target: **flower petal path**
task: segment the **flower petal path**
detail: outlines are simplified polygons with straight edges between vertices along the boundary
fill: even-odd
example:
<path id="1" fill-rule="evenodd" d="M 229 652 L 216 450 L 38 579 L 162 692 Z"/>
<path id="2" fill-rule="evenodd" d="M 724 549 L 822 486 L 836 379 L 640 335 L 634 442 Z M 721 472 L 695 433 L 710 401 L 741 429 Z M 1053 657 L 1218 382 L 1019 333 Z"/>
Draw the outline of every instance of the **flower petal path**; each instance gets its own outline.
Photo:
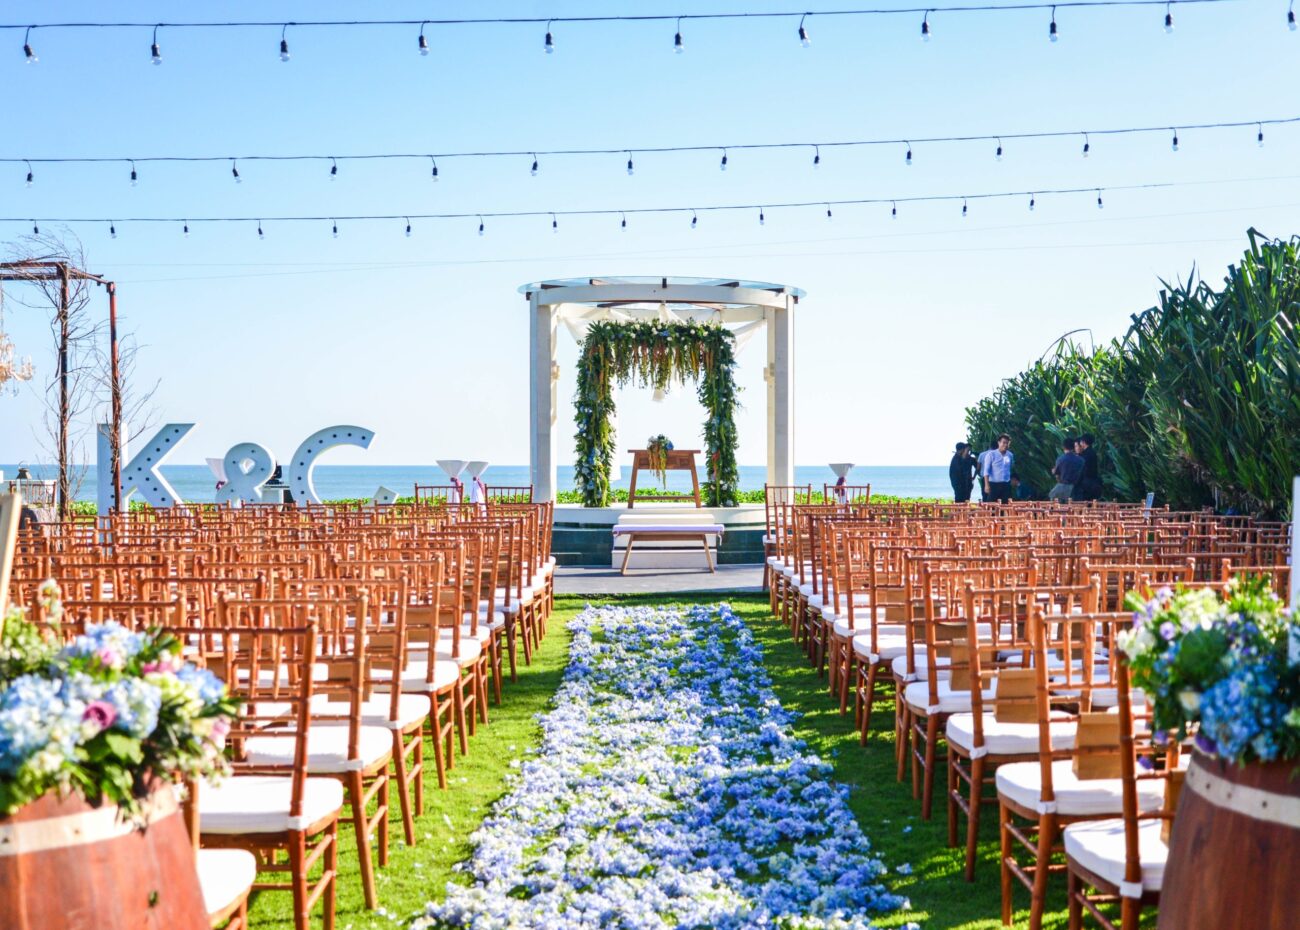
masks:
<path id="1" fill-rule="evenodd" d="M 430 904 L 416 927 L 625 928 L 712 927 L 867 928 L 872 914 L 904 906 L 880 884 L 886 868 L 875 857 L 846 801 L 847 788 L 832 781 L 830 768 L 788 732 L 793 716 L 781 707 L 762 662 L 761 649 L 742 620 L 724 604 L 691 608 L 589 607 L 573 620 L 570 662 L 552 710 L 542 719 L 543 743 L 472 838 L 474 853 L 464 866 L 474 883 L 449 885 L 445 901 Z"/>

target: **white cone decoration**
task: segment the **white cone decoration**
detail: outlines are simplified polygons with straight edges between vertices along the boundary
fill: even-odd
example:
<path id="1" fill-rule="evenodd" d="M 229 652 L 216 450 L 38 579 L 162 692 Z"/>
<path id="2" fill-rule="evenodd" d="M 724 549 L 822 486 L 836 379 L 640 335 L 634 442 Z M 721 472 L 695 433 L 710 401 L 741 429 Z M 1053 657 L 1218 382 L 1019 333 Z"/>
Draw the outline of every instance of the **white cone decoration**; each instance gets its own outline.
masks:
<path id="1" fill-rule="evenodd" d="M 854 463 L 830 463 L 829 467 L 837 477 L 837 485 L 841 486 L 846 484 L 848 475 L 854 467 Z M 843 504 L 847 502 L 847 494 L 842 489 L 835 492 L 839 503 Z"/>
<path id="2" fill-rule="evenodd" d="M 445 471 L 456 488 L 453 492 L 453 498 L 452 503 L 461 503 L 461 498 L 460 488 L 463 486 L 460 477 L 466 468 L 467 460 L 437 460 L 436 464 Z"/>
<path id="3" fill-rule="evenodd" d="M 481 479 L 489 465 L 487 461 L 476 460 L 467 462 L 466 469 L 471 482 L 471 503 L 481 504 L 486 502 L 486 485 Z"/>

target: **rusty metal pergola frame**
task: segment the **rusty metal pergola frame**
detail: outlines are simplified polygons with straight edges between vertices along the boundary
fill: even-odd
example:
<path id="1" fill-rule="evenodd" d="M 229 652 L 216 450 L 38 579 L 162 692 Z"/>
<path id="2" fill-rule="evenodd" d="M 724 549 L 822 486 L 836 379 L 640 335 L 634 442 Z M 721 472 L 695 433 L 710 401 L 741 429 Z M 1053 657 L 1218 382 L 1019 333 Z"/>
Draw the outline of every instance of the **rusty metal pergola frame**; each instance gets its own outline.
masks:
<path id="1" fill-rule="evenodd" d="M 115 282 L 90 273 L 69 263 L 55 260 L 28 260 L 0 263 L 0 284 L 7 282 L 25 283 L 58 282 L 60 286 L 60 301 L 56 308 L 56 319 L 59 325 L 58 377 L 59 381 L 58 480 L 57 510 L 60 520 L 66 516 L 68 506 L 69 474 L 69 458 L 68 437 L 70 413 L 69 382 L 68 378 L 69 322 L 72 281 L 86 281 L 105 287 L 108 297 L 111 421 L 114 436 L 121 436 L 122 404 L 117 325 L 117 292 Z M 112 442 L 113 503 L 116 511 L 121 507 L 121 451 L 119 442 Z"/>

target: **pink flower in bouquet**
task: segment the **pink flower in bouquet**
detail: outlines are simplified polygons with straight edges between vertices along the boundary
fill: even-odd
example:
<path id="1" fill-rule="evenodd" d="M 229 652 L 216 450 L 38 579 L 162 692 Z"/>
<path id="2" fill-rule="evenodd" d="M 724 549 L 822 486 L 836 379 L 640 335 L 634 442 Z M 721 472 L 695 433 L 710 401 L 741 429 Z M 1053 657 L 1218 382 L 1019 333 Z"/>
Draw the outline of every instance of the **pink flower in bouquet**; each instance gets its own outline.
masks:
<path id="1" fill-rule="evenodd" d="M 175 674 L 182 667 L 184 663 L 180 656 L 175 654 L 165 654 L 155 661 L 145 664 L 142 668 L 142 674 L 163 673 Z"/>
<path id="2" fill-rule="evenodd" d="M 124 664 L 124 657 L 119 651 L 110 647 L 105 647 L 98 650 L 95 655 L 103 667 L 110 669 L 120 669 Z"/>
<path id="3" fill-rule="evenodd" d="M 227 736 L 230 730 L 230 725 L 228 720 L 223 717 L 219 717 L 214 720 L 211 733 L 212 742 L 219 748 L 224 748 Z"/>
<path id="4" fill-rule="evenodd" d="M 88 705 L 83 713 L 83 721 L 94 724 L 101 731 L 111 726 L 117 718 L 116 708 L 109 702 L 102 700 L 95 700 Z"/>

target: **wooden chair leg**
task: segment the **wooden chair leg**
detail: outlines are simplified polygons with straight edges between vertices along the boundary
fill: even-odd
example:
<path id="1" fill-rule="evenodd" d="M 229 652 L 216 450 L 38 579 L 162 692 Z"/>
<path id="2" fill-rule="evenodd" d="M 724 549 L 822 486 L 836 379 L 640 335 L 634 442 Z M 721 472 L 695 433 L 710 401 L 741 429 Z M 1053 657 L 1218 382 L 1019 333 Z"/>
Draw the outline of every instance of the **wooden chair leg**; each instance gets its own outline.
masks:
<path id="1" fill-rule="evenodd" d="M 336 819 L 329 827 L 327 831 L 327 838 L 321 841 L 329 843 L 325 856 L 325 872 L 322 876 L 322 880 L 328 880 L 324 893 L 324 930 L 334 930 L 336 919 L 338 875 L 338 823 Z"/>
<path id="2" fill-rule="evenodd" d="M 306 846 L 305 835 L 300 831 L 291 831 L 289 835 L 288 849 L 295 930 L 310 930 L 310 916 L 307 903 L 309 898 L 306 862 Z"/>
<path id="3" fill-rule="evenodd" d="M 431 702 L 430 725 L 430 730 L 434 751 L 435 766 L 439 787 L 444 790 L 448 789 L 447 768 L 443 750 L 443 732 L 442 723 L 443 715 L 446 711 L 445 703 L 436 693 L 430 695 Z"/>
<path id="4" fill-rule="evenodd" d="M 966 842 L 965 869 L 965 877 L 968 882 L 973 882 L 978 854 L 978 837 L 983 795 L 983 782 L 986 765 L 985 757 L 971 759 L 971 780 Z M 949 756 L 955 755 L 950 748 Z"/>
<path id="5" fill-rule="evenodd" d="M 1078 897 L 1082 892 L 1078 876 L 1071 870 L 1067 870 L 1068 930 L 1082 930 L 1082 905 Z"/>
<path id="6" fill-rule="evenodd" d="M 927 726 L 923 773 L 922 794 L 922 819 L 927 821 L 931 818 L 932 808 L 935 771 L 937 756 L 938 728 L 938 714 L 931 714 L 927 719 Z"/>
<path id="7" fill-rule="evenodd" d="M 948 754 L 948 762 L 946 767 L 947 775 L 947 844 L 950 849 L 958 846 L 958 794 L 961 780 L 958 774 L 959 756 L 950 748 Z"/>
<path id="8" fill-rule="evenodd" d="M 413 775 L 415 790 L 415 812 L 417 816 L 423 816 L 425 809 L 424 763 L 425 765 L 423 730 L 414 734 L 415 743 L 414 754 L 415 763 Z"/>
<path id="9" fill-rule="evenodd" d="M 409 793 L 410 785 L 407 769 L 405 734 L 400 730 L 393 729 L 393 758 L 399 804 L 406 846 L 414 846 L 416 841 L 411 800 Z"/>
<path id="10" fill-rule="evenodd" d="M 868 662 L 866 669 L 866 693 L 864 697 L 864 715 L 863 728 L 864 734 L 869 729 L 874 701 L 879 662 Z"/>
<path id="11" fill-rule="evenodd" d="M 345 778 L 347 801 L 352 810 L 352 817 L 363 892 L 367 909 L 374 910 L 378 905 L 374 874 L 374 868 L 365 805 L 362 772 L 348 772 Z"/>
<path id="12" fill-rule="evenodd" d="M 999 822 L 1001 881 L 1001 921 L 1004 926 L 1008 926 L 1012 923 L 1013 903 L 1013 874 L 1010 866 L 1013 849 L 1009 820 L 1010 814 L 1003 803 L 999 802 Z"/>
<path id="13" fill-rule="evenodd" d="M 1051 814 L 1040 815 L 1038 833 L 1029 925 L 1030 930 L 1041 930 L 1046 901 L 1050 862 L 1056 831 L 1056 817 Z"/>
<path id="14" fill-rule="evenodd" d="M 462 682 L 458 683 L 453 694 L 453 710 L 461 757 L 468 756 L 468 724 L 466 716 L 463 683 L 463 678 Z"/>

